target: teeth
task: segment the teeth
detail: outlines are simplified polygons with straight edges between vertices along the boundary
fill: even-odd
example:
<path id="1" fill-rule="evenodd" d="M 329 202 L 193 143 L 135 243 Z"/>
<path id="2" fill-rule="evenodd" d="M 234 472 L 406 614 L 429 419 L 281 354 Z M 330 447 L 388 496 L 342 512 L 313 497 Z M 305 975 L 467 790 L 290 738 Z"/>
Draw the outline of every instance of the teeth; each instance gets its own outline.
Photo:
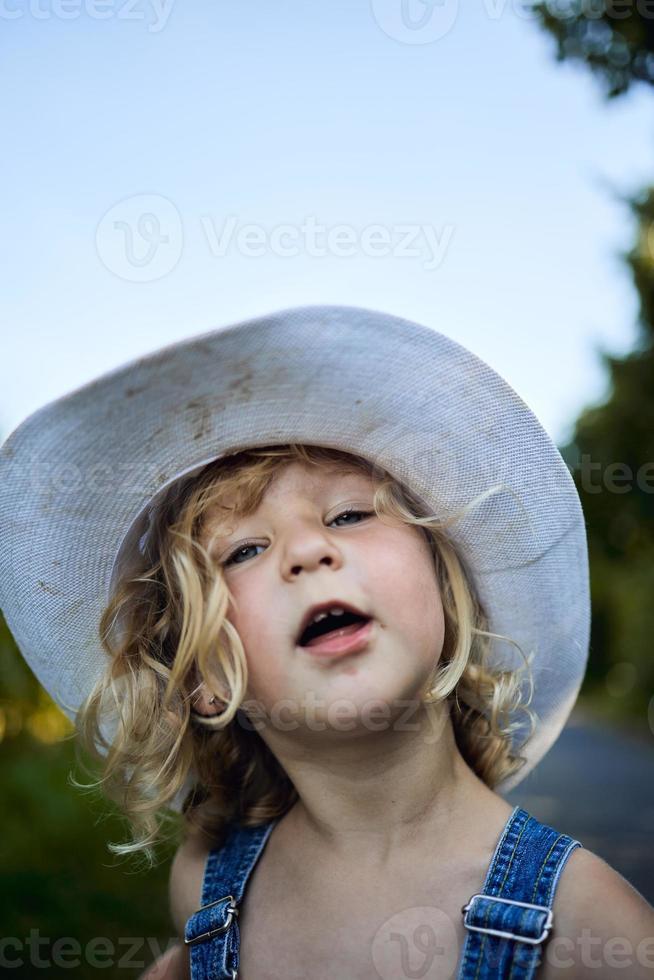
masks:
<path id="1" fill-rule="evenodd" d="M 338 616 L 344 614 L 344 609 L 340 607 L 334 607 L 329 610 L 329 613 L 326 611 L 322 611 L 315 616 L 312 620 L 311 623 L 317 623 L 326 618 L 330 612 L 330 614 Z"/>

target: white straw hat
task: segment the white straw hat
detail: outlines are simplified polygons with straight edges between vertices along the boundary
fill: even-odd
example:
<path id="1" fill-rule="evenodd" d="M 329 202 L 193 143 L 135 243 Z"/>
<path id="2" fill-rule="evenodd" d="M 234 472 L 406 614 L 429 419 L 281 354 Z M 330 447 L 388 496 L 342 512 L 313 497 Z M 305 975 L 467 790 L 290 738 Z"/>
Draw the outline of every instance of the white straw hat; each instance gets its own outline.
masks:
<path id="1" fill-rule="evenodd" d="M 323 445 L 362 455 L 408 485 L 438 516 L 447 517 L 492 486 L 505 485 L 450 527 L 449 535 L 465 565 L 494 632 L 512 638 L 533 658 L 534 695 L 530 706 L 539 717 L 538 729 L 522 751 L 528 762 L 496 789 L 503 793 L 518 784 L 554 744 L 576 700 L 587 662 L 590 619 L 588 559 L 584 519 L 576 488 L 560 453 L 531 411 L 503 378 L 473 353 L 437 331 L 385 313 L 352 307 L 326 305 L 293 308 L 232 325 L 168 346 L 114 370 L 34 412 L 16 428 L 0 448 L 0 607 L 25 660 L 54 699 L 71 718 L 108 663 L 97 629 L 115 576 L 147 532 L 149 511 L 176 479 L 194 474 L 212 460 L 247 447 L 293 442 Z M 511 644 L 497 641 L 494 657 L 504 665 L 518 667 L 525 662 Z"/>

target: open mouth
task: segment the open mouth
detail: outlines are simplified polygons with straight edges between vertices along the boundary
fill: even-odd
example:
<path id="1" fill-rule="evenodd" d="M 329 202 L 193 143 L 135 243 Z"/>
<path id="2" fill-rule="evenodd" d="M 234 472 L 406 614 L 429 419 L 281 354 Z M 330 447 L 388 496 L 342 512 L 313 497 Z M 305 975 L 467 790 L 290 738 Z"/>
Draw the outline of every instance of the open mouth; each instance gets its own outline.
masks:
<path id="1" fill-rule="evenodd" d="M 299 639 L 299 645 L 303 647 L 318 646 L 325 642 L 327 637 L 347 637 L 358 633 L 360 629 L 372 620 L 368 617 L 345 610 L 341 615 L 335 615 L 329 612 L 317 622 L 313 622 L 304 630 Z"/>

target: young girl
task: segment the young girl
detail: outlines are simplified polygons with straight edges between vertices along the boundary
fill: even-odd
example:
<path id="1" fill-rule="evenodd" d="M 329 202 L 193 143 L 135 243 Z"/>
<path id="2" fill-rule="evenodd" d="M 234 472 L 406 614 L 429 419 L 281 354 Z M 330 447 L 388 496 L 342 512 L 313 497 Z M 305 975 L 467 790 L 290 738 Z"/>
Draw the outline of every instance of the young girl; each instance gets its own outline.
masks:
<path id="1" fill-rule="evenodd" d="M 368 310 L 311 306 L 262 318 L 175 345 L 113 373 L 32 415 L 3 446 L 0 508 L 10 531 L 2 568 L 4 613 L 27 659 L 54 696 L 77 720 L 83 740 L 103 760 L 103 789 L 121 804 L 132 823 L 133 839 L 112 849 L 152 855 L 169 808 L 182 810 L 185 833 L 170 872 L 170 908 L 181 940 L 143 975 L 151 978 L 485 978 L 654 976 L 654 910 L 624 879 L 579 842 L 506 803 L 499 793 L 518 784 L 552 745 L 574 704 L 586 663 L 589 612 L 584 526 L 576 491 L 562 460 L 535 418 L 503 380 L 479 359 L 438 332 Z M 52 493 L 53 477 L 34 479 L 36 449 L 55 459 L 76 435 L 69 459 L 84 479 L 72 495 Z M 95 476 L 100 461 L 109 475 L 126 462 L 131 476 L 108 489 Z M 45 566 L 61 600 L 37 604 Z M 32 616 L 46 614 L 36 646 Z M 29 560 L 18 563 L 30 527 Z"/>

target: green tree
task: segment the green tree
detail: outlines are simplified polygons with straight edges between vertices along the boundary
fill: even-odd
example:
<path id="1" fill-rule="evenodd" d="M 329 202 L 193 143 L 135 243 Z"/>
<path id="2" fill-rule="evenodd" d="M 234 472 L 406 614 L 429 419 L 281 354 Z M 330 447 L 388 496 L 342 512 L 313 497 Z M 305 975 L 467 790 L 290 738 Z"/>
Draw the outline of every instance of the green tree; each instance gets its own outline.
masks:
<path id="1" fill-rule="evenodd" d="M 587 526 L 591 572 L 592 620 L 590 662 L 582 693 L 600 699 L 604 708 L 622 717 L 634 714 L 640 719 L 654 720 L 654 664 L 648 642 L 654 628 L 654 373 L 654 187 L 622 200 L 636 220 L 635 240 L 631 250 L 623 254 L 639 298 L 638 335 L 632 352 L 621 358 L 599 351 L 609 376 L 609 393 L 603 404 L 587 407 L 576 421 L 570 444 L 561 448 L 579 491 Z M 531 8 L 543 28 L 557 40 L 556 59 L 582 63 L 601 81 L 607 100 L 624 94 L 635 81 L 654 85 L 654 2 L 650 0 L 542 0 Z"/>
<path id="2" fill-rule="evenodd" d="M 654 660 L 651 655 L 651 637 L 654 631 L 654 416 L 654 188 L 626 201 L 636 219 L 637 232 L 635 245 L 623 257 L 630 270 L 639 297 L 638 336 L 633 350 L 622 358 L 600 352 L 611 382 L 605 403 L 586 408 L 576 421 L 571 442 L 560 449 L 572 472 L 581 500 L 587 526 L 591 572 L 592 605 L 591 658 L 583 692 L 601 698 L 603 707 L 620 716 L 635 714 L 646 719 L 654 690 Z"/>
<path id="3" fill-rule="evenodd" d="M 555 38 L 557 46 L 556 55 L 558 61 L 570 60 L 585 63 L 601 81 L 608 99 L 625 93 L 635 80 L 654 84 L 654 0 L 545 0 L 530 7 L 542 27 Z"/>

